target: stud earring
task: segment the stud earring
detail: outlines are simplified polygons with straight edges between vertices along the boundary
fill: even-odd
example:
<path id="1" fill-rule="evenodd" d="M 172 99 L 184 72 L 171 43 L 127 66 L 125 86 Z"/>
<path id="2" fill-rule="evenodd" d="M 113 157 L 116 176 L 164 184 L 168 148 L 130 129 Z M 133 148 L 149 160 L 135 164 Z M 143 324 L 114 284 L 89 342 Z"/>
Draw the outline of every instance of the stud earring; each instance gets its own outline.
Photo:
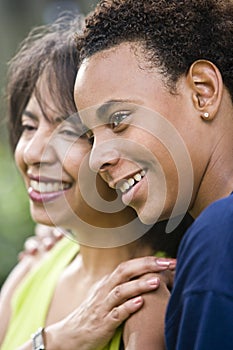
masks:
<path id="1" fill-rule="evenodd" d="M 203 115 L 204 119 L 208 119 L 209 117 L 209 113 L 208 112 L 204 112 Z"/>

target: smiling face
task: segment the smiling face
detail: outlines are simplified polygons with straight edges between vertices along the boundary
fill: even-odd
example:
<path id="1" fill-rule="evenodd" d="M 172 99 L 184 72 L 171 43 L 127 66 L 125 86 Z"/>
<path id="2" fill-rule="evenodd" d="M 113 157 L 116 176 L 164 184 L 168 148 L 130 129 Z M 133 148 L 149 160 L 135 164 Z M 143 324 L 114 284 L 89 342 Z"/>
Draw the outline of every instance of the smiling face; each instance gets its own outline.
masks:
<path id="1" fill-rule="evenodd" d="M 98 53 L 87 59 L 83 62 L 78 73 L 75 85 L 75 100 L 82 120 L 93 133 L 93 147 L 90 159 L 90 164 L 92 169 L 99 172 L 104 180 L 113 188 L 121 188 L 123 202 L 133 207 L 143 222 L 149 224 L 160 218 L 165 219 L 171 215 L 177 215 L 186 211 L 192 204 L 206 165 L 207 152 L 203 151 L 197 141 L 202 138 L 201 123 L 198 112 L 193 108 L 192 93 L 191 88 L 187 85 L 185 77 L 180 79 L 177 85 L 177 93 L 173 94 L 166 88 L 161 75 L 154 69 L 149 70 L 139 46 L 124 43 L 111 49 Z M 195 195 L 192 197 L 193 186 Z M 190 129 L 191 124 L 196 126 Z M 193 167 L 195 170 L 193 179 Z"/>
<path id="2" fill-rule="evenodd" d="M 81 164 L 85 163 L 85 158 L 90 148 L 86 138 L 81 136 L 82 132 L 82 126 L 80 120 L 75 116 L 70 117 L 65 120 L 63 116 L 58 112 L 42 79 L 36 88 L 41 92 L 40 104 L 34 93 L 31 97 L 22 115 L 22 121 L 23 131 L 17 146 L 15 153 L 16 162 L 23 176 L 30 200 L 30 204 L 31 214 L 34 220 L 46 224 L 66 225 L 73 211 L 82 217 L 83 213 L 80 209 L 80 202 L 81 198 L 78 180 L 78 174 Z"/>

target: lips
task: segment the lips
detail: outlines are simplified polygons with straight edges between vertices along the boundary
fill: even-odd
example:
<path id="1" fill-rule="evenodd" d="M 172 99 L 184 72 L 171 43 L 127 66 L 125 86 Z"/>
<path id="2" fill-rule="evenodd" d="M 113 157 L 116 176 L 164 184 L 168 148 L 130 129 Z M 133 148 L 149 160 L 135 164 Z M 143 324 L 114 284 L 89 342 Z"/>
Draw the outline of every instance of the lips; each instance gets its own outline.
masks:
<path id="1" fill-rule="evenodd" d="M 146 172 L 145 170 L 141 170 L 134 175 L 127 179 L 122 180 L 118 182 L 116 187 L 120 189 L 120 190 L 123 194 L 130 190 L 131 188 L 141 181 L 146 174 Z"/>
<path id="2" fill-rule="evenodd" d="M 65 190 L 67 190 L 72 186 L 70 183 L 54 181 L 41 181 L 33 179 L 30 180 L 30 185 L 28 191 L 29 196 L 32 201 L 40 203 L 53 201 L 54 200 L 59 197 L 63 194 Z"/>

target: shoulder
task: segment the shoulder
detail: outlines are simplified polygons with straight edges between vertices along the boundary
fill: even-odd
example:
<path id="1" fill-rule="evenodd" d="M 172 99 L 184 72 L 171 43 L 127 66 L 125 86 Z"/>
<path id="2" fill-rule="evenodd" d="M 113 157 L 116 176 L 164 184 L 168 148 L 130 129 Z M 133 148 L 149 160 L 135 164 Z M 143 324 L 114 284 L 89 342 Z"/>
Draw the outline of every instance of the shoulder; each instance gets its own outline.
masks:
<path id="1" fill-rule="evenodd" d="M 216 242 L 224 244 L 233 237 L 233 195 L 224 198 L 219 200 L 213 203 L 207 207 L 193 223 L 182 241 L 181 248 L 186 245 L 193 244 L 200 244 L 203 248 L 206 244 L 211 245 L 217 244 Z"/>
<path id="2" fill-rule="evenodd" d="M 185 235 L 181 243 L 178 254 L 177 280 L 182 279 L 182 285 L 186 281 L 185 283 L 187 290 L 200 290 L 201 288 L 206 290 L 213 289 L 223 289 L 222 284 L 218 281 L 225 280 L 225 287 L 229 290 L 229 284 L 232 284 L 231 288 L 233 288 L 233 278 L 229 279 L 229 271 L 233 271 L 233 262 L 232 258 L 233 246 L 233 195 L 217 201 L 210 205 L 195 221 Z"/>

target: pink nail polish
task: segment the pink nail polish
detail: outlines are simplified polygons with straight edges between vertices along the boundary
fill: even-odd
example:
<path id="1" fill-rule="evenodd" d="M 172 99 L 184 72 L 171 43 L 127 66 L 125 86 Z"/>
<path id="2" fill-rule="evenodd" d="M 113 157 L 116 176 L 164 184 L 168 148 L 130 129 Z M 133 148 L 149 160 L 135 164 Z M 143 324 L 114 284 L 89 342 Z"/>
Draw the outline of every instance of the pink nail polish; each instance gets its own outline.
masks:
<path id="1" fill-rule="evenodd" d="M 162 267 L 169 267 L 171 265 L 172 261 L 170 260 L 160 258 L 156 260 L 156 264 Z"/>
<path id="2" fill-rule="evenodd" d="M 157 287 L 158 286 L 160 281 L 159 278 L 154 277 L 156 278 L 152 278 L 148 280 L 147 279 L 147 284 L 152 287 Z"/>
<path id="3" fill-rule="evenodd" d="M 142 303 L 142 297 L 140 296 L 137 297 L 132 300 L 132 302 L 136 305 L 138 305 Z"/>

